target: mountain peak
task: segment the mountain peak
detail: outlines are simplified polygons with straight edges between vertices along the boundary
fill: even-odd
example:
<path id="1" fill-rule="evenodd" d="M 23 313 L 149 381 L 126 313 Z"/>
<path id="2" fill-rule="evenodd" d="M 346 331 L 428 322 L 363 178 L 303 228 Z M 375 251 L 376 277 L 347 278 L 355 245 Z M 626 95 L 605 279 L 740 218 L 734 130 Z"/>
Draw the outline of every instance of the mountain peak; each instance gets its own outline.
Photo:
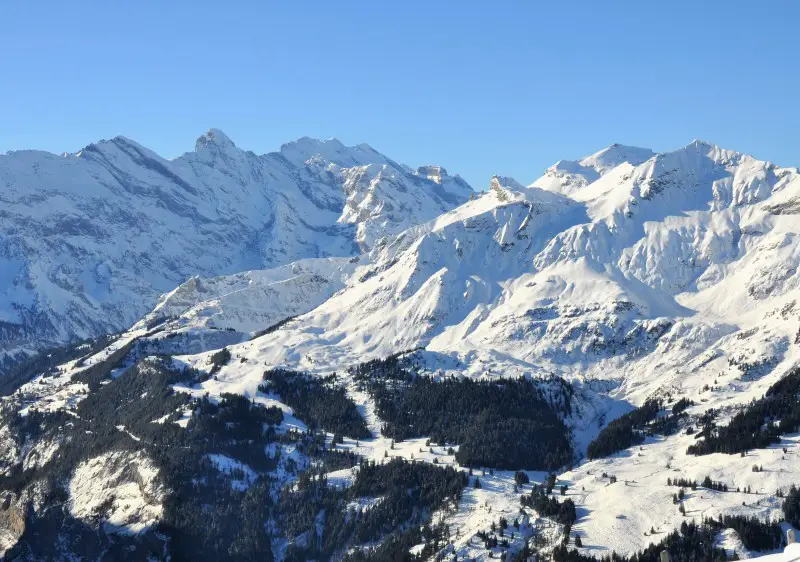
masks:
<path id="1" fill-rule="evenodd" d="M 611 170 L 625 163 L 635 167 L 651 159 L 656 154 L 649 149 L 615 143 L 605 148 L 579 160 L 561 160 L 546 170 L 545 175 L 535 181 L 531 186 L 568 195 L 577 191 L 596 181 Z"/>
<path id="2" fill-rule="evenodd" d="M 525 187 L 523 186 L 513 178 L 509 177 L 495 175 L 491 178 L 489 187 L 490 193 L 494 193 L 500 201 L 508 201 L 514 198 L 514 194 L 525 191 Z"/>
<path id="3" fill-rule="evenodd" d="M 306 136 L 282 145 L 279 153 L 294 166 L 301 166 L 312 157 L 317 156 L 328 162 L 334 163 L 344 167 L 349 167 L 376 163 L 381 164 L 389 163 L 387 159 L 368 145 L 364 144 L 348 147 L 336 138 L 330 138 L 326 140 L 317 139 Z"/>
<path id="4" fill-rule="evenodd" d="M 706 141 L 696 138 L 686 145 L 686 148 L 719 148 L 718 146 Z"/>
<path id="5" fill-rule="evenodd" d="M 222 151 L 236 148 L 236 146 L 230 138 L 223 132 L 219 129 L 214 128 L 210 128 L 207 132 L 199 137 L 198 138 L 195 145 L 195 151 L 200 152 L 213 146 Z"/>
<path id="6" fill-rule="evenodd" d="M 86 146 L 76 153 L 76 156 L 82 158 L 92 158 L 92 155 L 100 155 L 104 158 L 111 154 L 117 153 L 120 151 L 126 153 L 137 153 L 155 159 L 161 158 L 159 156 L 147 148 L 133 140 L 122 135 L 118 135 L 110 139 L 103 139 Z"/>
<path id="7" fill-rule="evenodd" d="M 436 183 L 441 184 L 443 179 L 448 176 L 447 170 L 443 167 L 436 165 L 424 165 L 418 167 L 417 172 L 422 176 Z"/>
<path id="8" fill-rule="evenodd" d="M 634 166 L 636 166 L 652 158 L 655 154 L 652 150 L 646 148 L 624 145 L 616 143 L 580 160 L 579 164 L 584 167 L 591 168 L 601 175 L 607 171 L 625 162 L 629 163 Z"/>
<path id="9" fill-rule="evenodd" d="M 513 178 L 504 176 L 494 175 L 490 181 L 490 190 L 497 191 L 502 189 L 516 191 L 521 191 L 525 189 L 525 187 Z"/>
<path id="10" fill-rule="evenodd" d="M 579 160 L 561 160 L 552 166 L 549 171 L 562 174 L 571 174 L 583 176 L 587 179 L 593 181 L 612 169 L 623 163 L 627 163 L 636 166 L 652 158 L 655 154 L 651 149 L 643 148 L 616 143 Z"/>
<path id="11" fill-rule="evenodd" d="M 735 160 L 750 159 L 756 161 L 758 159 L 749 154 L 724 148 L 716 144 L 699 139 L 694 139 L 687 145 L 673 152 L 665 153 L 665 155 L 672 154 L 685 157 L 694 156 L 698 156 L 708 158 L 713 161 L 719 163 L 727 162 Z"/>
<path id="12" fill-rule="evenodd" d="M 314 147 L 326 147 L 329 149 L 339 150 L 347 148 L 341 141 L 334 137 L 330 137 L 326 139 L 319 139 L 307 136 L 302 136 L 292 142 L 285 144 L 295 144 L 299 146 Z"/>

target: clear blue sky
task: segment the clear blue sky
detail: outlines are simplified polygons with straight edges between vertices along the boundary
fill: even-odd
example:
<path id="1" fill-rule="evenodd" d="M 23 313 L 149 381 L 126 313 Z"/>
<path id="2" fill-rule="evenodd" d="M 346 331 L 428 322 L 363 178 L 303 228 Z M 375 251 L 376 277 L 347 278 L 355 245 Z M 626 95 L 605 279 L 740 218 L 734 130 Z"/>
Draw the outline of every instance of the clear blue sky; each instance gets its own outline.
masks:
<path id="1" fill-rule="evenodd" d="M 485 188 L 492 173 L 510 175 L 527 184 L 558 159 L 580 157 L 617 141 L 667 151 L 699 138 L 786 165 L 800 165 L 800 2 L 793 0 L 755 2 L 733 1 L 488 2 L 246 1 L 48 1 L 0 0 L 0 152 L 23 147 L 72 152 L 95 140 L 125 134 L 168 158 L 193 149 L 195 138 L 211 126 L 224 130 L 239 146 L 263 154 L 298 136 L 336 137 L 348 144 L 363 142 L 408 165 L 438 163 L 465 177 L 478 189 Z"/>

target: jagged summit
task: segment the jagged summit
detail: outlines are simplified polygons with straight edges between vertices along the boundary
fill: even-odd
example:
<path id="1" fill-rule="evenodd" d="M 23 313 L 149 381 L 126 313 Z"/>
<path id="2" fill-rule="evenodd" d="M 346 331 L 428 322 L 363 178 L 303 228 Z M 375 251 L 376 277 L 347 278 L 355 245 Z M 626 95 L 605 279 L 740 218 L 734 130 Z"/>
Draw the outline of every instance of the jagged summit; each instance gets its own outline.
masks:
<path id="1" fill-rule="evenodd" d="M 494 175 L 491 179 L 489 185 L 489 192 L 494 194 L 499 200 L 510 200 L 516 193 L 520 193 L 525 190 L 525 187 L 513 178 L 509 177 Z"/>
<path id="2" fill-rule="evenodd" d="M 123 135 L 118 135 L 110 139 L 103 139 L 86 146 L 76 153 L 75 156 L 80 157 L 84 157 L 88 154 L 93 153 L 97 154 L 112 153 L 116 151 L 135 151 L 152 155 L 156 154 L 137 142 Z"/>
<path id="3" fill-rule="evenodd" d="M 621 198 L 626 198 L 625 176 L 638 177 L 650 186 L 644 186 L 642 194 L 649 198 L 653 193 L 662 191 L 665 186 L 680 183 L 678 176 L 685 170 L 691 170 L 692 174 L 714 174 L 713 167 L 732 167 L 745 162 L 752 166 L 768 169 L 773 165 L 769 162 L 760 161 L 747 154 L 723 148 L 712 143 L 695 139 L 686 145 L 673 151 L 656 153 L 649 149 L 614 144 L 580 160 L 561 160 L 546 170 L 545 174 L 530 185 L 582 200 L 586 200 L 609 195 L 613 190 Z"/>
<path id="4" fill-rule="evenodd" d="M 619 165 L 626 162 L 635 166 L 652 158 L 655 154 L 651 149 L 615 144 L 612 145 L 591 155 L 586 157 L 579 161 L 580 166 L 593 169 L 600 175 L 601 175 Z"/>
<path id="5" fill-rule="evenodd" d="M 525 189 L 525 187 L 513 178 L 507 176 L 493 175 L 490 181 L 489 188 L 491 190 L 504 189 L 502 188 L 518 191 Z"/>
<path id="6" fill-rule="evenodd" d="M 215 128 L 211 128 L 197 139 L 195 146 L 195 151 L 198 152 L 208 149 L 213 146 L 218 148 L 220 150 L 230 150 L 237 147 L 234 143 L 225 133 L 220 130 Z"/>
<path id="7" fill-rule="evenodd" d="M 617 144 L 612 145 L 595 153 L 578 160 L 561 160 L 546 170 L 544 176 L 531 185 L 567 195 L 573 194 L 590 184 L 598 180 L 607 173 L 623 164 L 637 166 L 655 156 L 654 152 L 649 149 Z"/>
<path id="8" fill-rule="evenodd" d="M 441 184 L 444 177 L 448 176 L 447 170 L 441 166 L 431 165 L 425 165 L 417 168 L 417 172 L 421 175 L 439 184 Z"/>
<path id="9" fill-rule="evenodd" d="M 305 136 L 284 144 L 277 151 L 264 154 L 263 157 L 280 155 L 296 167 L 302 167 L 309 159 L 316 158 L 327 163 L 334 163 L 342 167 L 347 167 L 377 163 L 383 164 L 390 163 L 399 166 L 364 142 L 354 146 L 346 146 L 336 138 L 318 139 Z M 229 156 L 245 154 L 247 151 L 240 149 L 231 138 L 220 129 L 212 127 L 196 139 L 194 150 L 169 161 L 181 161 L 190 158 L 192 154 L 202 155 L 207 154 L 216 155 L 225 154 Z M 99 153 L 117 150 L 133 150 L 144 153 L 149 157 L 161 160 L 167 159 L 122 134 L 107 140 L 100 140 L 86 146 L 74 155 L 80 157 L 92 152 Z M 64 153 L 65 157 L 71 153 Z"/>
<path id="10" fill-rule="evenodd" d="M 687 148 L 685 149 L 693 148 L 701 150 L 708 149 L 714 149 L 721 150 L 722 148 L 714 143 L 706 141 L 701 139 L 695 138 L 683 148 Z"/>
<path id="11" fill-rule="evenodd" d="M 374 163 L 386 164 L 390 161 L 381 154 L 368 145 L 363 143 L 352 147 L 347 147 L 337 139 L 333 138 L 325 140 L 320 140 L 307 137 L 302 137 L 294 141 L 285 144 L 280 147 L 279 153 L 290 162 L 296 166 L 301 166 L 313 156 L 318 156 L 326 161 L 331 162 L 343 167 L 349 167 Z"/>

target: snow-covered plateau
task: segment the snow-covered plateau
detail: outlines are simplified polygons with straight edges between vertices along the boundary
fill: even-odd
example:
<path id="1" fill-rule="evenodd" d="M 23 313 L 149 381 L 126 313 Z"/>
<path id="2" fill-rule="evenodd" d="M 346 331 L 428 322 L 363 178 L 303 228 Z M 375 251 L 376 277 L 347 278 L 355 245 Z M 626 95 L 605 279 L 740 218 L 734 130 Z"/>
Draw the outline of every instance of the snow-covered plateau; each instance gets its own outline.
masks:
<path id="1" fill-rule="evenodd" d="M 218 130 L 198 138 L 196 150 L 169 161 L 122 137 L 88 146 L 77 154 L 18 152 L 0 156 L 2 230 L 0 328 L 7 357 L 115 331 L 45 365 L 15 371 L 0 410 L 0 490 L 7 499 L 0 517 L 0 548 L 23 560 L 45 556 L 28 533 L 41 533 L 54 505 L 65 505 L 53 554 L 89 557 L 124 546 L 141 558 L 176 556 L 178 500 L 218 481 L 227 482 L 220 502 L 232 499 L 263 515 L 256 528 L 239 531 L 225 552 L 244 559 L 251 543 L 278 561 L 311 557 L 355 560 L 394 536 L 415 537 L 403 550 L 425 559 L 458 560 L 559 556 L 563 539 L 576 557 L 634 556 L 692 523 L 729 516 L 768 523 L 785 533 L 784 498 L 800 480 L 800 436 L 786 419 L 772 415 L 750 433 L 783 427 L 769 443 L 701 455 L 689 449 L 717 435 L 739 412 L 764 396 L 785 393 L 800 365 L 800 172 L 700 141 L 665 154 L 616 144 L 578 161 L 559 161 L 529 186 L 499 175 L 479 194 L 437 166 L 409 169 L 365 146 L 301 139 L 263 157 L 239 149 Z M 421 427 L 438 412 L 423 413 L 403 427 L 414 407 L 413 380 L 425 377 L 467 393 L 473 380 L 491 396 L 501 380 L 529 381 L 567 429 L 572 459 L 555 467 L 535 462 L 539 441 L 523 432 L 514 444 L 532 464 L 470 462 L 472 450 L 444 423 Z M 392 489 L 375 488 L 374 466 L 390 467 L 394 458 L 466 475 L 460 497 L 422 504 L 405 523 L 373 535 L 373 523 L 395 506 Z M 741 558 L 781 552 L 782 543 L 762 550 L 742 528 L 721 524 L 711 530 L 712 547 Z M 628 445 L 600 455 L 590 445 L 615 419 L 630 420 L 657 400 L 659 410 L 620 439 Z M 575 505 L 574 520 L 567 525 L 531 499 L 547 481 L 546 497 Z M 191 481 L 175 478 L 175 447 L 196 450 Z M 425 520 L 446 530 L 446 535 L 408 535 Z M 395 356 L 405 379 L 374 367 Z M 255 416 L 258 437 L 243 430 L 241 416 Z M 297 504 L 315 494 L 314 507 L 301 515 Z M 502 410 L 483 425 L 505 427 Z M 315 488 L 315 477 L 328 484 L 326 495 Z M 467 405 L 463 420 L 468 425 L 476 407 Z M 104 540 L 86 538 L 102 528 Z"/>

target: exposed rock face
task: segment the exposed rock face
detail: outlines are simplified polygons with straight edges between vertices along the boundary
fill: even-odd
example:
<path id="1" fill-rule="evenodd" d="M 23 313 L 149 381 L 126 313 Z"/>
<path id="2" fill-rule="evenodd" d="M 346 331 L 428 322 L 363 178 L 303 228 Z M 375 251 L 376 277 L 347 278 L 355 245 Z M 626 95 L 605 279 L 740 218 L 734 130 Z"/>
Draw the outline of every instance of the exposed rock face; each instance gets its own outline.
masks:
<path id="1" fill-rule="evenodd" d="M 0 556 L 6 550 L 15 544 L 19 538 L 24 533 L 25 527 L 25 510 L 15 500 L 13 494 L 9 492 L 5 494 L 0 505 Z"/>

